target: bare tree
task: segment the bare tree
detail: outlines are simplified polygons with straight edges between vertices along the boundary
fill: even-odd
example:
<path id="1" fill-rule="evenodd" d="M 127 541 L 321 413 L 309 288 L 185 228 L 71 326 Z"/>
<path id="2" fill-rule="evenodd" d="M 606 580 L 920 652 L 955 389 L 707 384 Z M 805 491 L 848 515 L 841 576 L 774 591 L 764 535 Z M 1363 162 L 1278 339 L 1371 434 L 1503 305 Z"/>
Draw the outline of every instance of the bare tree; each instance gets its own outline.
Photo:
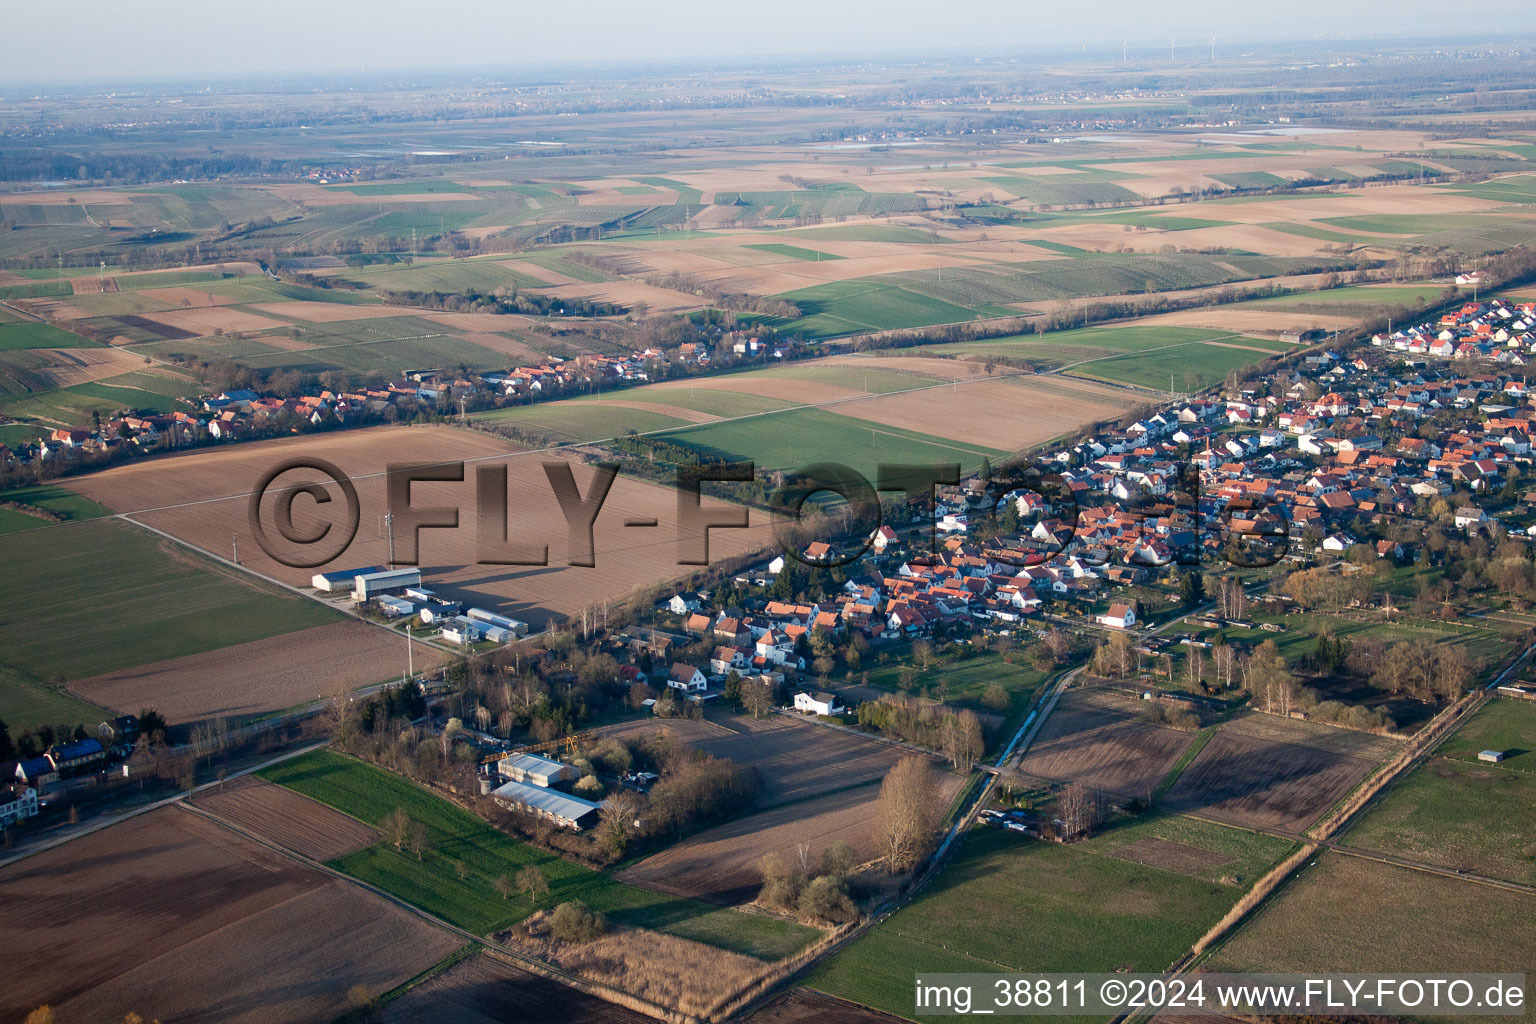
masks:
<path id="1" fill-rule="evenodd" d="M 410 851 L 416 855 L 419 861 L 423 859 L 424 854 L 430 847 L 427 830 L 423 823 L 416 821 L 411 821 L 409 828 L 406 842 Z"/>
<path id="2" fill-rule="evenodd" d="M 755 719 L 771 712 L 774 706 L 773 694 L 770 685 L 765 682 L 747 683 L 742 686 L 742 701 L 744 706 Z"/>
<path id="3" fill-rule="evenodd" d="M 942 742 L 945 755 L 956 770 L 968 773 L 983 754 L 985 745 L 983 731 L 979 718 L 971 710 L 963 710 L 957 714 L 946 714 L 941 729 Z"/>
<path id="4" fill-rule="evenodd" d="M 532 903 L 537 904 L 542 897 L 549 893 L 549 884 L 542 870 L 537 865 L 528 865 L 520 870 L 516 877 L 516 889 L 526 894 Z"/>
<path id="5" fill-rule="evenodd" d="M 496 890 L 504 900 L 508 898 L 512 892 L 516 891 L 512 881 L 507 875 L 503 874 L 497 877 L 493 883 Z"/>
<path id="6" fill-rule="evenodd" d="M 390 812 L 381 823 L 381 828 L 397 850 L 401 849 L 409 839 L 411 827 L 411 819 L 403 807 L 397 807 L 394 811 Z"/>
<path id="7" fill-rule="evenodd" d="M 605 800 L 599 814 L 598 834 L 615 855 L 621 855 L 635 832 L 640 803 L 638 796 L 630 790 L 618 789 Z"/>
<path id="8" fill-rule="evenodd" d="M 908 871 L 915 867 L 928 852 L 942 813 L 934 770 L 927 757 L 908 756 L 893 766 L 882 784 L 879 809 L 880 827 L 887 869 L 894 873 Z"/>
<path id="9" fill-rule="evenodd" d="M 1058 800 L 1058 814 L 1062 821 L 1067 838 L 1088 838 L 1103 820 L 1104 808 L 1102 795 L 1096 790 L 1075 782 L 1065 788 Z"/>
<path id="10" fill-rule="evenodd" d="M 1203 685 L 1204 674 L 1206 670 L 1205 655 L 1201 647 L 1190 646 L 1185 656 L 1185 671 L 1188 681 L 1199 686 Z"/>

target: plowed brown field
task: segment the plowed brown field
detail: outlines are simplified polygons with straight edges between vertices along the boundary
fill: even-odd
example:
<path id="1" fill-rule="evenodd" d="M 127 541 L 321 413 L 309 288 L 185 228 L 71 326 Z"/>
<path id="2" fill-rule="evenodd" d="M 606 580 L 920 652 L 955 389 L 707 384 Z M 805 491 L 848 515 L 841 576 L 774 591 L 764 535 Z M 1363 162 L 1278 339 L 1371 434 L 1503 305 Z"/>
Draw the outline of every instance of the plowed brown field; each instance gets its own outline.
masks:
<path id="1" fill-rule="evenodd" d="M 459 939 L 348 883 L 308 868 L 181 808 L 163 808 L 21 861 L 0 874 L 0 932 L 25 939 L 7 950 L 6 985 L 0 988 L 0 1019 L 18 1021 L 40 1005 L 49 1004 L 60 1021 L 116 1021 L 133 1011 L 147 1018 L 281 1024 L 334 1019 L 348 1010 L 347 990 L 358 984 L 380 994 L 421 972 L 460 945 Z"/>
<path id="2" fill-rule="evenodd" d="M 216 788 L 202 791 L 191 800 L 194 805 L 246 831 L 276 843 L 303 856 L 322 862 L 335 859 L 378 840 L 381 833 L 364 823 L 287 788 L 269 783 L 254 776 L 244 776 Z"/>
<path id="3" fill-rule="evenodd" d="M 130 712 L 151 705 L 177 724 L 220 718 L 242 718 L 289 708 L 333 693 L 340 685 L 352 689 L 402 677 L 406 667 L 405 638 L 356 620 L 326 625 L 202 653 L 121 670 L 76 681 L 69 688 L 94 704 Z M 432 645 L 415 643 L 414 668 L 424 672 L 447 662 L 449 655 Z"/>
<path id="4" fill-rule="evenodd" d="M 464 483 L 418 483 L 411 489 L 414 508 L 446 507 L 458 510 L 459 529 L 422 529 L 418 561 L 427 583 L 447 595 L 537 624 L 686 575 L 694 567 L 678 565 L 677 492 L 622 475 L 615 481 L 594 527 L 595 567 L 568 566 L 567 525 L 542 466 L 559 460 L 552 454 L 517 454 L 511 446 L 486 434 L 444 427 L 389 427 L 244 444 L 123 466 L 71 481 L 70 487 L 113 509 L 221 556 L 229 552 L 231 534 L 238 537 L 242 565 L 292 585 L 307 586 L 313 573 L 387 563 L 390 547 L 383 526 L 386 466 L 397 463 L 454 463 L 465 460 L 509 466 L 509 514 L 514 540 L 549 545 L 549 565 L 479 565 L 474 464 L 466 467 Z M 247 496 L 263 473 L 282 460 L 303 455 L 329 460 L 352 478 L 360 495 L 361 525 L 348 547 L 319 568 L 286 568 L 260 550 L 247 520 Z M 708 542 L 711 561 L 766 549 L 774 542 L 765 516 L 753 512 L 750 530 L 713 530 Z M 294 504 L 294 523 L 303 532 L 332 521 L 338 533 L 345 504 L 332 483 L 333 501 L 321 507 L 302 494 Z M 284 474 L 274 491 L 306 480 L 328 483 L 323 474 L 313 470 Z M 583 494 L 589 491 L 594 471 L 577 463 L 572 472 Z M 406 558 L 410 542 L 403 528 L 396 526 L 397 557 Z M 282 543 L 271 517 L 275 494 L 265 504 L 267 532 Z M 630 528 L 626 521 L 655 518 L 657 527 Z M 722 504 L 706 498 L 706 508 Z"/>

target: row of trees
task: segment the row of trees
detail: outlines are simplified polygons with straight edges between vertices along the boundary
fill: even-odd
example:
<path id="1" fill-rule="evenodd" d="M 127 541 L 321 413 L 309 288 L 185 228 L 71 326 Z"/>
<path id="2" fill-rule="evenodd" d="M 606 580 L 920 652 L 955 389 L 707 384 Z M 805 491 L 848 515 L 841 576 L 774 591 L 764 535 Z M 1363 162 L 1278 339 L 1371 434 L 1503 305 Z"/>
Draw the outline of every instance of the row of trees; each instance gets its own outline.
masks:
<path id="1" fill-rule="evenodd" d="M 900 694 L 882 694 L 877 700 L 861 702 L 856 712 L 856 720 L 861 726 L 876 729 L 888 737 L 941 751 L 958 771 L 969 772 L 985 751 L 985 733 L 978 716 L 968 709 L 957 710 Z"/>

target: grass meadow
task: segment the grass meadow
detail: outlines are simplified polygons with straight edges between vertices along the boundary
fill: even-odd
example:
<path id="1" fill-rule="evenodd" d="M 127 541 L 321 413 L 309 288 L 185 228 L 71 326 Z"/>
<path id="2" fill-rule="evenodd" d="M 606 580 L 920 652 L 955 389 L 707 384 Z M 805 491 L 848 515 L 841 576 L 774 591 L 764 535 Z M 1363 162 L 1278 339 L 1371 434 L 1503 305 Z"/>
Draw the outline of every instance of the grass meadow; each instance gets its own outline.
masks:
<path id="1" fill-rule="evenodd" d="M 375 885 L 478 935 L 506 929 L 536 910 L 576 899 L 608 915 L 616 923 L 651 929 L 771 961 L 791 955 L 818 937 L 817 929 L 665 895 L 614 881 L 608 874 L 590 870 L 504 834 L 470 812 L 405 779 L 343 755 L 322 750 L 263 769 L 260 775 L 375 826 L 398 807 L 427 828 L 431 848 L 420 859 L 408 852 L 397 851 L 387 839 L 331 862 L 333 867 Z M 551 891 L 536 907 L 523 893 L 504 898 L 494 888 L 499 875 L 512 877 L 529 864 L 541 868 Z M 468 869 L 464 878 L 459 877 L 458 864 Z"/>

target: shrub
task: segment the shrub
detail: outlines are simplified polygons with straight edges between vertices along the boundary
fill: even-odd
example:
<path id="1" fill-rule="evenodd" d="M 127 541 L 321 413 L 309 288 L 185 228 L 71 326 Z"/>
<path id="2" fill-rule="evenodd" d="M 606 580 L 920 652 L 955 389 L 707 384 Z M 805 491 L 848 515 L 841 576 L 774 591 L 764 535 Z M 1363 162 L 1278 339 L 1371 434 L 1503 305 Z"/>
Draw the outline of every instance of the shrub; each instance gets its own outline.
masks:
<path id="1" fill-rule="evenodd" d="M 593 911 L 581 902 L 565 902 L 556 907 L 550 918 L 550 931 L 553 937 L 563 942 L 582 943 L 593 941 L 608 931 L 609 925 L 604 915 Z"/>

